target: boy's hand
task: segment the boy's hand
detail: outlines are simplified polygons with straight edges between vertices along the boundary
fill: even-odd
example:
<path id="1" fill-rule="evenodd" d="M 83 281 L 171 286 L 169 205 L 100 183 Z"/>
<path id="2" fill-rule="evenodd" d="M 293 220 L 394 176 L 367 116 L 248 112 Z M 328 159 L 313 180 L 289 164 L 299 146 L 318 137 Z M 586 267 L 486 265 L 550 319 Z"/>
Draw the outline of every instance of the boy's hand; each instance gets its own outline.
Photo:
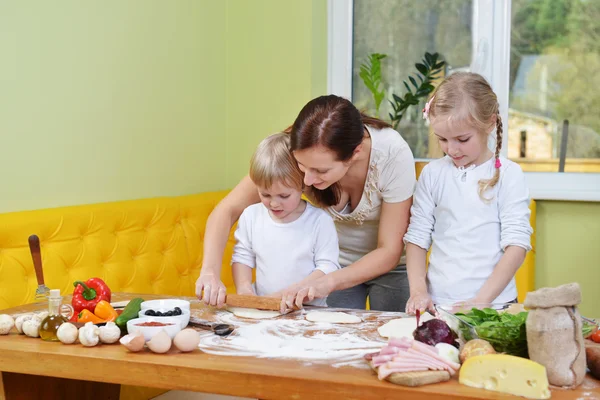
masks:
<path id="1" fill-rule="evenodd" d="M 406 305 L 406 313 L 410 315 L 416 314 L 416 310 L 420 310 L 422 312 L 429 310 L 435 315 L 436 310 L 435 309 L 432 300 L 430 296 L 427 292 L 418 292 L 411 295 Z"/>

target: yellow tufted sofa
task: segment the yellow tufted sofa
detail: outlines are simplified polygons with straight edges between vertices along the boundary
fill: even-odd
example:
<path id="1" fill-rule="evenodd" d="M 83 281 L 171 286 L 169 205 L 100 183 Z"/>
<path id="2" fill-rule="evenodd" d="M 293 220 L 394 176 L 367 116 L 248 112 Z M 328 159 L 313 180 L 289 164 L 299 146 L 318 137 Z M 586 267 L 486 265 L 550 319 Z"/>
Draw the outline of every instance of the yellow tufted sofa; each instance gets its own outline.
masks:
<path id="1" fill-rule="evenodd" d="M 40 239 L 45 280 L 48 287 L 60 289 L 62 294 L 72 294 L 73 282 L 96 276 L 102 278 L 113 291 L 194 296 L 195 283 L 200 271 L 205 223 L 211 211 L 228 192 L 222 191 L 185 196 L 126 201 L 0 214 L 0 309 L 7 308 L 33 302 L 37 283 L 28 246 L 28 236 L 36 233 Z M 222 278 L 230 291 L 234 290 L 231 268 L 222 268 Z M 233 237 L 231 233 L 223 261 L 223 265 L 228 265 L 233 247 Z"/>

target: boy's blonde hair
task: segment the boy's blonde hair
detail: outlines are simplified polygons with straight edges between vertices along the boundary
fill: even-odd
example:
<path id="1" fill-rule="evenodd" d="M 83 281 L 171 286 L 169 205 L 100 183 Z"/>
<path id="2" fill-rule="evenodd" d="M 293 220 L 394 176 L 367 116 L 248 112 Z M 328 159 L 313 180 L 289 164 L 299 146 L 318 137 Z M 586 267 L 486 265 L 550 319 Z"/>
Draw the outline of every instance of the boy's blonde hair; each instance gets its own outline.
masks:
<path id="1" fill-rule="evenodd" d="M 275 181 L 280 181 L 290 188 L 302 190 L 304 176 L 290 150 L 290 138 L 288 133 L 277 133 L 269 136 L 261 141 L 251 159 L 249 176 L 255 185 L 269 189 Z"/>
<path id="2" fill-rule="evenodd" d="M 503 126 L 499 110 L 497 97 L 492 88 L 483 76 L 475 73 L 459 72 L 448 76 L 437 88 L 430 99 L 428 114 L 429 118 L 447 116 L 449 123 L 457 124 L 464 123 L 475 128 L 479 132 L 485 135 L 486 142 L 495 117 L 496 138 L 495 159 L 495 173 L 491 179 L 483 179 L 479 181 L 479 195 L 484 201 L 491 200 L 484 197 L 484 193 L 495 186 L 499 182 L 500 167 L 499 158 L 502 145 Z"/>

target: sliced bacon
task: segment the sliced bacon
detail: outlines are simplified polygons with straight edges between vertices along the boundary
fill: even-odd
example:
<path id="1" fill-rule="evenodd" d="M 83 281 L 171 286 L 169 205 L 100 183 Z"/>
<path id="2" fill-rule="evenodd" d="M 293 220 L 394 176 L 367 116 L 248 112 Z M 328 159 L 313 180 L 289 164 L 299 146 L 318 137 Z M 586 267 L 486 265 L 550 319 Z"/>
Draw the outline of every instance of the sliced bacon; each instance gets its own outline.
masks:
<path id="1" fill-rule="evenodd" d="M 410 347 L 411 347 L 411 339 L 405 338 L 407 337 L 404 337 L 400 338 L 390 338 L 389 343 L 388 341 L 388 346 L 392 346 L 395 347 L 402 349 L 406 349 Z"/>
<path id="2" fill-rule="evenodd" d="M 381 355 L 382 354 L 375 356 L 372 358 L 372 362 L 374 367 L 377 367 L 393 360 L 396 355 L 395 354 L 391 354 Z"/>
<path id="3" fill-rule="evenodd" d="M 456 372 L 460 369 L 460 365 L 451 361 L 447 360 L 438 354 L 438 350 L 434 347 L 414 340 L 412 344 L 413 349 L 420 352 L 428 355 L 442 362 L 447 365 Z"/>
<path id="4" fill-rule="evenodd" d="M 453 375 L 456 371 L 452 368 L 446 364 L 431 356 L 417 351 L 416 350 L 411 348 L 408 352 L 415 355 L 415 356 L 419 356 L 419 355 L 425 359 L 432 367 L 431 369 L 442 370 L 446 370 L 451 374 Z"/>
<path id="5" fill-rule="evenodd" d="M 391 346 L 387 346 L 383 348 L 382 349 L 379 354 L 379 355 L 383 355 L 396 354 L 400 351 L 400 348 L 398 347 Z"/>

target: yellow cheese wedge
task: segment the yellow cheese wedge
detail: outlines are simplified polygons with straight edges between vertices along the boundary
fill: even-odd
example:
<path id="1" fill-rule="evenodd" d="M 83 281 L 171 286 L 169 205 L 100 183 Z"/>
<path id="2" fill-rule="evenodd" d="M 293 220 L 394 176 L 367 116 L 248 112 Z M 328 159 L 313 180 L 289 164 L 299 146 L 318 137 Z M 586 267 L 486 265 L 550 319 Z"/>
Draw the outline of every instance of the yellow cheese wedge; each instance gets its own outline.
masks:
<path id="1" fill-rule="evenodd" d="M 520 396 L 532 399 L 549 399 L 551 395 L 545 367 L 540 364 L 527 359 L 514 356 L 499 354 L 488 354 L 467 359 L 460 369 L 459 378 L 460 383 L 468 386 Z"/>

